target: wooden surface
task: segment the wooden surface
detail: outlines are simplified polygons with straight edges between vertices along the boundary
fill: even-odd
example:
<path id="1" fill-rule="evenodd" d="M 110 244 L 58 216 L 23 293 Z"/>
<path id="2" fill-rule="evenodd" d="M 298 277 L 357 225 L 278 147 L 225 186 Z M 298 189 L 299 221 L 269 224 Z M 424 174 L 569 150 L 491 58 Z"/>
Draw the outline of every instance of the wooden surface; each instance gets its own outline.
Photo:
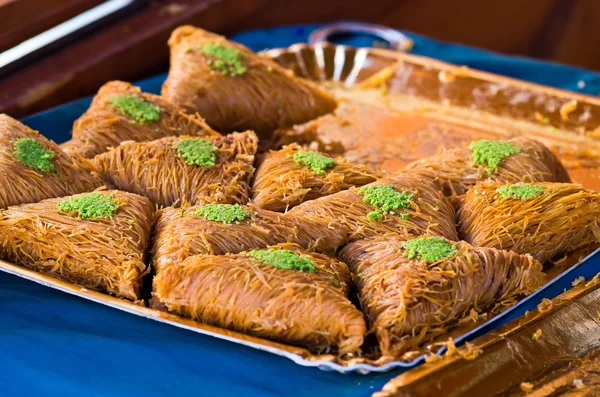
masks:
<path id="1" fill-rule="evenodd" d="M 214 17 L 206 11 L 219 2 L 212 0 L 179 0 L 175 2 L 159 2 L 97 32 L 28 66 L 23 68 L 0 81 L 0 112 L 5 112 L 16 118 L 51 107 L 61 103 L 95 93 L 98 87 L 107 81 L 117 79 L 131 81 L 167 70 L 168 66 L 168 52 L 167 41 L 171 31 L 177 26 L 188 23 L 197 24 L 213 30 L 218 30 L 229 23 L 226 13 Z"/>
<path id="2" fill-rule="evenodd" d="M 0 40 L 0 52 L 4 51 L 21 42 L 85 11 L 103 2 L 103 0 L 46 0 L 42 1 L 36 0 L 0 0 Z"/>
<path id="3" fill-rule="evenodd" d="M 82 37 L 80 41 L 58 51 L 0 81 L 0 110 L 18 117 L 70 100 L 94 93 L 103 82 L 112 79 L 136 80 L 166 70 L 168 66 L 168 49 L 165 43 L 171 30 L 178 25 L 189 23 L 224 34 L 231 34 L 243 30 L 286 24 L 323 23 L 341 20 L 360 20 L 382 24 L 427 35 L 442 40 L 458 42 L 506 53 L 537 57 L 600 70 L 600 25 L 594 20 L 600 13 L 600 0 L 372 0 L 367 3 L 362 0 L 314 0 L 292 1 L 268 0 L 155 0 L 147 7 L 99 32 Z M 53 25 L 97 4 L 101 0 L 0 0 L 0 51 Z"/>
<path id="4" fill-rule="evenodd" d="M 369 1 L 367 6 L 363 0 L 328 1 L 306 0 L 299 2 L 285 2 L 266 0 L 253 0 L 245 3 L 255 3 L 254 11 L 236 26 L 241 30 L 257 27 L 265 27 L 285 23 L 296 23 L 327 22 L 352 19 L 373 22 L 404 30 L 408 30 L 442 40 L 461 43 L 506 53 L 537 57 L 600 70 L 600 49 L 596 44 L 600 39 L 600 25 L 595 21 L 600 13 L 600 2 L 596 0 L 407 0 Z"/>

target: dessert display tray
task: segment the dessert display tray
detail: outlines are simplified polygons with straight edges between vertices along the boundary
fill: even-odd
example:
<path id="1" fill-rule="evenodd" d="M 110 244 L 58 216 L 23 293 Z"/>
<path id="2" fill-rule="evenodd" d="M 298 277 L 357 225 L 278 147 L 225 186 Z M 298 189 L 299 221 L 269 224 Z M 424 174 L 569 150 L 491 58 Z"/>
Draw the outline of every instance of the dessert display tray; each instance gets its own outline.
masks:
<path id="1" fill-rule="evenodd" d="M 418 132 L 423 129 L 443 129 L 447 135 L 467 131 L 470 135 L 493 136 L 501 138 L 523 135 L 539 139 L 557 153 L 575 180 L 589 188 L 600 189 L 600 162 L 596 161 L 600 153 L 600 135 L 600 99 L 528 83 L 395 51 L 320 44 L 311 46 L 299 44 L 286 49 L 275 49 L 263 53 L 299 75 L 316 81 L 340 98 L 401 116 L 389 122 L 404 121 L 402 135 L 415 140 L 422 139 Z M 46 286 L 133 314 L 286 357 L 301 365 L 342 372 L 381 372 L 400 367 L 413 367 L 424 361 L 423 351 L 409 352 L 398 362 L 376 357 L 340 357 L 330 354 L 315 354 L 304 348 L 286 345 L 203 324 L 74 285 L 0 260 L 0 270 Z M 571 287 L 572 282 L 579 277 L 592 278 L 597 272 L 600 254 L 591 247 L 587 251 L 574 253 L 556 266 L 548 284 L 509 309 L 495 316 L 451 332 L 456 344 L 471 340 L 520 316 L 546 298 L 553 298 Z M 59 144 L 67 139 L 72 122 L 88 107 L 89 98 L 29 117 L 25 122 Z M 144 91 L 157 92 L 165 76 L 161 75 L 140 84 Z M 441 352 L 444 348 L 443 342 L 433 342 L 426 350 Z M 438 142 L 430 142 L 437 148 Z"/>

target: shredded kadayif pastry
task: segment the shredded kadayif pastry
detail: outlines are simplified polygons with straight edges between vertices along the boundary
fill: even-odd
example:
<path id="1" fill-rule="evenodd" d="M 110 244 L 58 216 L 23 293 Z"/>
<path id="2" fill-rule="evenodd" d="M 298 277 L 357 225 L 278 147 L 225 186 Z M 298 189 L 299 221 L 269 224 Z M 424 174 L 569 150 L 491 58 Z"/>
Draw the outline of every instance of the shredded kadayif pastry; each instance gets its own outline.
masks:
<path id="1" fill-rule="evenodd" d="M 600 213 L 600 192 L 584 189 L 580 185 L 564 183 L 520 183 L 509 185 L 496 182 L 478 184 L 468 191 L 464 197 L 458 214 L 460 231 L 465 240 L 476 246 L 498 248 L 524 254 L 528 253 L 543 263 L 560 254 L 576 250 L 600 239 L 600 229 L 597 224 Z"/>
<path id="2" fill-rule="evenodd" d="M 102 86 L 94 98 L 90 107 L 73 125 L 73 139 L 60 146 L 69 154 L 91 158 L 112 148 L 125 141 L 149 141 L 169 136 L 192 135 L 190 136 L 210 137 L 219 135 L 207 125 L 202 118 L 195 114 L 188 114 L 177 106 L 156 95 L 141 92 L 139 88 L 123 81 L 111 81 Z"/>
<path id="3" fill-rule="evenodd" d="M 61 151 L 56 144 L 18 121 L 4 114 L 0 114 L 0 174 L 1 178 L 0 187 L 0 208 L 5 208 L 12 205 L 35 202 L 45 199 L 90 191 L 102 185 L 102 180 L 94 171 L 93 165 L 85 159 L 71 158 Z"/>
<path id="4" fill-rule="evenodd" d="M 0 214 L 0 256 L 21 265 L 93 289 L 132 300 L 141 299 L 142 278 L 146 273 L 145 252 L 150 240 L 150 234 L 154 218 L 154 206 L 146 197 L 119 191 L 98 190 L 94 192 L 45 200 L 38 203 L 9 207 Z"/>
<path id="5" fill-rule="evenodd" d="M 549 149 L 539 142 L 526 138 L 521 137 L 506 141 L 475 141 L 467 148 L 448 150 L 439 155 L 415 161 L 405 168 L 406 172 L 436 181 L 446 195 L 461 195 L 478 182 L 486 180 L 492 180 L 512 183 L 521 182 L 571 182 L 568 174 L 561 163 Z"/>
<path id="6" fill-rule="evenodd" d="M 279 341 L 306 346 L 317 352 L 329 351 L 333 346 L 341 354 L 358 351 L 363 342 L 366 329 L 363 315 L 347 298 L 350 280 L 350 274 L 346 265 L 327 256 L 308 252 L 293 244 L 282 244 L 239 254 L 191 256 L 182 262 L 165 266 L 154 279 L 153 304 L 175 313 L 217 326 Z"/>
<path id="7" fill-rule="evenodd" d="M 424 237 L 414 237 L 396 234 L 389 234 L 351 243 L 341 250 L 339 257 L 348 264 L 355 276 L 361 305 L 378 340 L 382 353 L 387 356 L 398 357 L 409 349 L 414 348 L 455 326 L 460 318 L 468 316 L 472 308 L 478 311 L 498 310 L 515 303 L 518 297 L 532 293 L 545 282 L 541 264 L 530 256 L 484 247 L 476 248 L 463 241 L 457 243 L 438 236 Z"/>
<path id="8" fill-rule="evenodd" d="M 146 196 L 159 206 L 168 206 L 188 203 L 193 204 L 209 201 L 224 203 L 246 203 L 250 197 L 249 184 L 254 172 L 253 163 L 258 141 L 253 131 L 209 138 L 185 137 L 170 137 L 148 142 L 129 142 L 98 156 L 94 160 L 98 170 L 104 176 L 108 186 Z"/>
<path id="9" fill-rule="evenodd" d="M 289 126 L 307 121 L 333 111 L 337 105 L 336 101 L 326 92 L 307 80 L 295 77 L 292 72 L 283 68 L 276 63 L 264 57 L 260 57 L 244 46 L 227 40 L 223 37 L 192 26 L 183 26 L 174 30 L 169 41 L 171 52 L 171 65 L 167 79 L 163 85 L 162 94 L 166 99 L 193 113 L 200 112 L 210 126 L 223 133 L 238 130 L 255 130 L 259 136 L 268 137 L 274 129 Z"/>
<path id="10" fill-rule="evenodd" d="M 334 158 L 322 153 L 304 149 L 295 143 L 277 151 L 269 152 L 256 171 L 256 175 L 253 187 L 253 203 L 262 208 L 274 211 L 284 211 L 304 202 L 328 195 L 357 186 L 362 186 L 373 182 L 384 174 L 366 166 L 351 163 L 339 156 Z"/>

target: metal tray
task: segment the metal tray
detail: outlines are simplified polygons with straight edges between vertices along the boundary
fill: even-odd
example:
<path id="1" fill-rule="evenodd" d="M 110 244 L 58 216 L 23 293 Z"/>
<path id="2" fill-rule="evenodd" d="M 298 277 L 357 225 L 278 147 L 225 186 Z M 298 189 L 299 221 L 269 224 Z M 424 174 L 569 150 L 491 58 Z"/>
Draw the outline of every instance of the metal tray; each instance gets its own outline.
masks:
<path id="1" fill-rule="evenodd" d="M 362 49 L 324 44 L 310 46 L 299 44 L 286 49 L 271 50 L 263 53 L 302 76 L 315 80 L 340 95 L 390 111 L 412 112 L 411 117 L 422 117 L 426 125 L 460 127 L 503 136 L 526 134 L 541 139 L 556 150 L 572 172 L 585 166 L 585 186 L 600 188 L 600 174 L 596 157 L 600 152 L 600 142 L 584 132 L 596 130 L 600 123 L 600 103 L 598 99 L 467 69 L 424 58 L 388 50 Z M 398 367 L 411 368 L 423 361 L 422 351 L 410 352 L 402 362 L 360 357 L 339 357 L 328 354 L 316 355 L 305 349 L 282 344 L 214 327 L 134 304 L 130 302 L 93 291 L 5 262 L 0 261 L 0 270 L 99 303 L 140 316 L 284 356 L 301 365 L 342 372 L 382 372 Z M 451 333 L 457 344 L 492 330 L 524 313 L 527 308 L 535 307 L 543 298 L 552 298 L 571 286 L 571 282 L 581 275 L 588 277 L 596 273 L 598 257 L 591 255 L 579 265 L 566 270 L 543 288 L 506 311 L 485 322 L 458 329 Z M 86 98 L 27 118 L 25 122 L 59 143 L 68 139 L 71 124 L 86 108 L 90 100 Z M 138 84 L 146 91 L 157 92 L 166 75 L 161 75 Z M 558 112 L 562 105 L 573 100 L 578 102 L 578 108 L 564 121 Z M 444 344 L 432 343 L 426 350 L 436 350 Z M 545 119 L 543 124 L 534 115 L 536 111 Z M 382 86 L 388 94 L 381 96 Z M 571 263 L 577 262 L 577 257 L 571 257 Z M 408 123 L 406 128 L 414 128 L 414 124 Z"/>

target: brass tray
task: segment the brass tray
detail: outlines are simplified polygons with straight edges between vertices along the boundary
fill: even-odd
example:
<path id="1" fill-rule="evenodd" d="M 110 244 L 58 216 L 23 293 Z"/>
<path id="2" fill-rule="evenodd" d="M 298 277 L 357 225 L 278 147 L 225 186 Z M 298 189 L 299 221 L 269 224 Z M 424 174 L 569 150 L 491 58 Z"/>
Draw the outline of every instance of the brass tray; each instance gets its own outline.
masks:
<path id="1" fill-rule="evenodd" d="M 419 140 L 424 129 L 430 134 L 442 128 L 458 131 L 504 137 L 516 135 L 530 135 L 545 142 L 559 154 L 574 178 L 589 187 L 600 188 L 600 174 L 596 158 L 600 153 L 600 141 L 595 138 L 596 129 L 600 126 L 600 99 L 523 82 L 394 51 L 377 49 L 360 49 L 324 43 L 311 46 L 299 44 L 286 49 L 276 49 L 263 53 L 302 76 L 315 80 L 339 97 L 344 97 L 356 104 L 362 103 L 393 113 L 394 126 L 404 140 Z M 273 353 L 288 358 L 301 365 L 342 372 L 383 372 L 393 368 L 414 366 L 422 360 L 421 351 L 409 352 L 400 362 L 368 357 L 340 357 L 330 354 L 315 354 L 303 348 L 286 345 L 218 328 L 138 305 L 131 302 L 86 289 L 0 260 L 0 270 L 102 304 L 140 316 Z M 471 334 L 474 328 L 482 329 L 480 323 L 454 331 L 451 336 Z M 560 115 L 560 108 L 577 100 L 577 107 L 565 117 Z M 432 343 L 427 350 L 436 350 L 441 344 Z M 571 258 L 570 265 L 578 259 Z M 411 160 L 410 156 L 401 162 Z"/>
<path id="2" fill-rule="evenodd" d="M 297 74 L 320 83 L 340 98 L 394 112 L 377 120 L 377 124 L 384 127 L 387 135 L 395 134 L 402 137 L 401 143 L 408 146 L 422 139 L 435 137 L 441 129 L 471 140 L 472 135 L 502 139 L 524 135 L 540 140 L 558 154 L 574 180 L 589 188 L 600 189 L 600 98 L 557 89 L 446 63 L 429 58 L 383 49 L 349 47 L 324 43 L 314 45 L 296 44 L 287 49 L 273 49 L 264 53 Z M 394 161 L 383 164 L 390 170 L 401 168 L 406 162 L 418 159 L 408 153 L 399 163 Z M 433 143 L 429 150 L 421 150 L 419 156 L 435 154 L 440 147 Z M 459 146 L 464 145 L 464 141 L 450 139 L 443 143 Z"/>

